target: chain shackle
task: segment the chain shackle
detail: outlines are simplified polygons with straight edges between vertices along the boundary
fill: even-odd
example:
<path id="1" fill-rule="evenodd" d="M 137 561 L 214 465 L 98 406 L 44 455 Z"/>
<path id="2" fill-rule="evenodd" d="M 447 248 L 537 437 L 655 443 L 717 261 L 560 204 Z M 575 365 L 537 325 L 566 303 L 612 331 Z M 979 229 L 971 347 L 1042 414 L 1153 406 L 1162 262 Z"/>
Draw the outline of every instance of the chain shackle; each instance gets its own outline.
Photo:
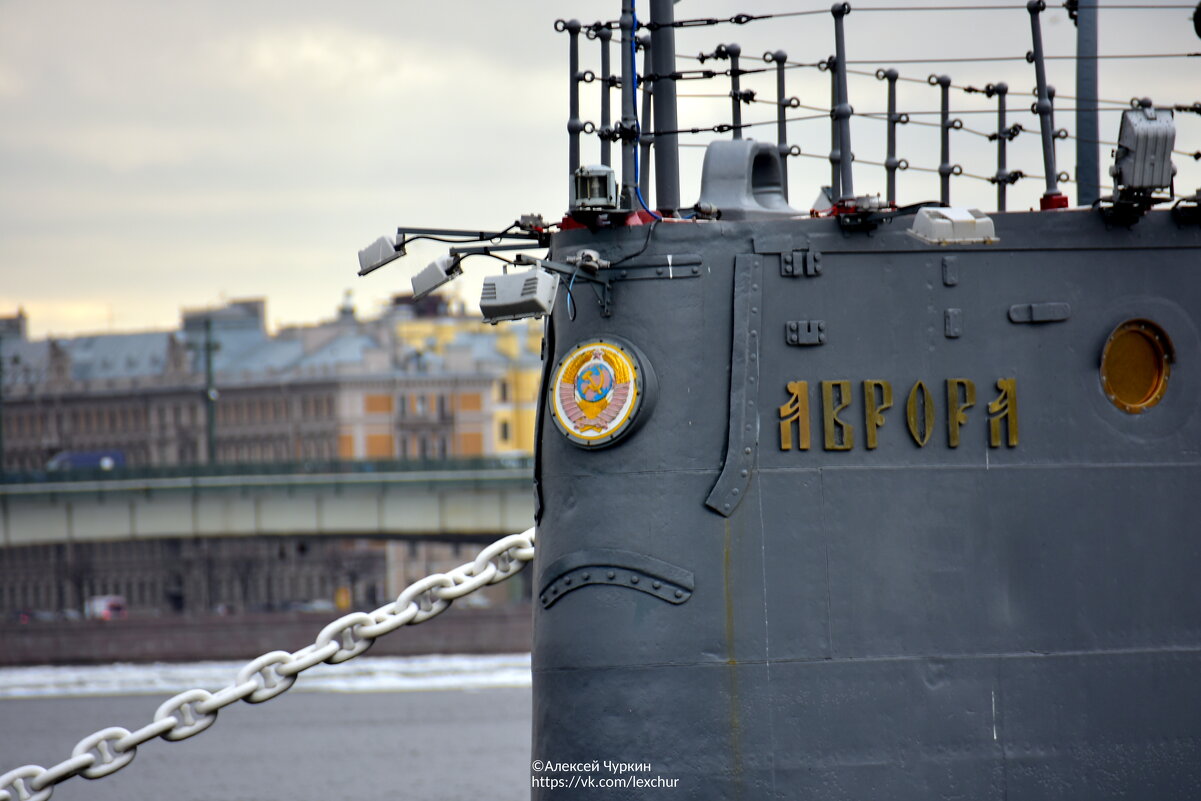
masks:
<path id="1" fill-rule="evenodd" d="M 416 609 L 412 623 L 421 623 L 441 613 L 450 605 L 450 601 L 437 596 L 436 590 L 441 587 L 453 587 L 455 581 L 445 574 L 436 573 L 415 582 L 400 593 L 395 603 L 397 608 L 401 609 L 412 606 Z"/>
<path id="2" fill-rule="evenodd" d="M 165 701 L 155 712 L 154 721 L 161 721 L 175 719 L 175 724 L 161 736 L 168 741 L 179 741 L 195 735 L 206 729 L 216 721 L 217 714 L 215 711 L 207 713 L 202 712 L 196 707 L 212 698 L 213 694 L 203 689 L 193 689 L 181 693 Z"/>
<path id="3" fill-rule="evenodd" d="M 332 642 L 338 642 L 338 649 L 326 659 L 326 663 L 337 664 L 346 661 L 363 653 L 373 644 L 374 639 L 361 636 L 357 631 L 361 626 L 373 624 L 374 620 L 370 615 L 360 612 L 353 612 L 334 621 L 321 630 L 316 639 L 315 644 L 319 649 Z"/>
<path id="4" fill-rule="evenodd" d="M 50 798 L 53 789 L 53 785 L 46 786 L 41 789 L 35 789 L 34 784 L 43 776 L 49 772 L 37 765 L 26 765 L 10 771 L 0 776 L 0 801 L 45 801 Z"/>
<path id="5" fill-rule="evenodd" d="M 122 747 L 121 742 L 132 733 L 123 727 L 110 727 L 96 732 L 80 740 L 75 746 L 72 752 L 74 757 L 91 756 L 93 761 L 80 773 L 86 778 L 91 779 L 101 778 L 119 770 L 131 762 L 136 754 L 136 747 L 127 749 Z"/>
<path id="6" fill-rule="evenodd" d="M 243 699 L 247 703 L 261 703 L 275 697 L 289 689 L 296 682 L 296 676 L 284 676 L 279 672 L 278 667 L 291 661 L 292 656 L 288 651 L 272 651 L 257 658 L 243 667 L 236 676 L 236 683 L 241 684 L 253 680 L 259 687 Z"/>

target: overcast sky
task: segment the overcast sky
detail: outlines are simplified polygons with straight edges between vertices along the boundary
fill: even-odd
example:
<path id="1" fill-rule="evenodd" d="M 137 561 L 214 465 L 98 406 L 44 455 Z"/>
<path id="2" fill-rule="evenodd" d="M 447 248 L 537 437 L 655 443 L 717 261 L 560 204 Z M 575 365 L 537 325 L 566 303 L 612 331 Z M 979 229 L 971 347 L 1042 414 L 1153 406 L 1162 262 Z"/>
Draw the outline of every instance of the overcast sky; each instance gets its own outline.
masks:
<path id="1" fill-rule="evenodd" d="M 438 251 L 425 249 L 367 278 L 357 278 L 356 250 L 400 224 L 502 229 L 523 212 L 558 220 L 566 207 L 566 37 L 553 31 L 555 18 L 616 19 L 619 0 L 505 2 L 309 1 L 0 0 L 0 316 L 25 308 L 34 337 L 174 326 L 181 308 L 212 305 L 232 297 L 265 296 L 272 325 L 328 318 L 349 288 L 361 313 L 372 314 Z M 1024 54 L 1030 47 L 1029 17 L 1020 1 L 1013 11 L 870 13 L 867 0 L 847 20 L 849 58 L 869 60 L 863 71 L 906 57 Z M 759 67 L 762 52 L 783 47 L 797 61 L 815 62 L 833 51 L 831 17 L 822 15 L 680 31 L 679 51 L 690 55 L 731 40 L 743 45 L 745 67 Z M 1197 52 L 1201 47 L 1185 9 L 1103 12 L 1102 53 Z M 1139 93 L 1167 103 L 1201 101 L 1201 59 L 1102 62 L 1102 97 L 1123 100 Z M 1010 83 L 1014 119 L 1036 129 L 1027 107 L 1034 70 L 1021 61 L 980 64 L 904 64 L 901 74 L 924 79 L 929 72 L 949 72 L 957 84 Z M 679 18 L 824 8 L 824 2 L 685 0 L 675 7 Z M 806 210 L 829 176 L 828 162 L 803 156 L 790 162 L 793 204 Z M 992 174 L 995 148 L 981 137 L 958 133 L 951 158 L 971 173 Z M 936 128 L 903 128 L 901 154 L 917 165 L 937 167 Z M 789 91 L 808 105 L 829 106 L 828 76 L 811 69 L 789 72 Z M 680 123 L 705 126 L 728 120 L 728 100 L 683 98 Z M 1075 31 L 1057 2 L 1044 15 L 1048 53 L 1072 53 Z M 819 118 L 791 124 L 789 137 L 809 155 L 827 154 L 829 123 Z M 881 161 L 883 124 L 857 118 L 852 133 L 857 158 Z M 856 111 L 883 110 L 884 84 L 859 75 L 849 84 Z M 957 178 L 953 202 L 991 208 L 995 191 L 983 181 Z M 1042 173 L 1035 134 L 1016 141 L 1009 166 Z M 902 202 L 937 198 L 936 181 L 913 173 L 902 176 Z M 695 201 L 702 150 L 684 150 L 682 200 Z M 937 109 L 937 89 L 908 83 L 901 110 Z M 1177 148 L 1201 150 L 1201 117 L 1180 115 Z M 1201 186 L 1197 162 L 1177 155 L 1178 191 Z M 883 191 L 883 170 L 858 165 L 856 190 Z M 1061 95 L 1075 94 L 1072 64 L 1061 60 L 1050 68 Z M 1027 180 L 1012 192 L 1011 208 L 1035 204 L 1042 185 Z M 725 94 L 727 83 L 680 83 L 682 94 Z M 954 109 L 994 108 L 978 96 L 954 94 Z M 985 132 L 996 126 L 991 115 L 964 115 L 965 125 Z M 489 264 L 468 261 L 470 297 Z M 1116 139 L 1118 114 L 1102 115 L 1102 140 Z M 748 120 L 771 120 L 773 107 L 756 104 L 744 113 Z M 582 40 L 584 68 L 597 68 L 596 44 Z M 1074 170 L 1072 143 L 1060 143 L 1060 169 Z M 596 120 L 596 84 L 588 87 L 584 117 Z M 746 82 L 769 99 L 774 82 L 751 77 Z M 584 161 L 598 161 L 595 141 L 584 142 Z M 1071 112 L 1061 111 L 1056 125 L 1074 130 Z M 772 139 L 774 127 L 762 127 L 753 135 Z"/>

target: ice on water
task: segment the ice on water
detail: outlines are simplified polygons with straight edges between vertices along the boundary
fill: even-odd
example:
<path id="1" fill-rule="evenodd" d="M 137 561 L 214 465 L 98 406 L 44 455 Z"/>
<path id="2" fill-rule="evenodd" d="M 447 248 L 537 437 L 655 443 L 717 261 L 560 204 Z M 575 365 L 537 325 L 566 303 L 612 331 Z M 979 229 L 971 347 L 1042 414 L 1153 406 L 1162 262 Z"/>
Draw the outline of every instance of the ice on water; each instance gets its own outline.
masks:
<path id="1" fill-rule="evenodd" d="M 362 657 L 337 665 L 319 665 L 301 674 L 292 692 L 354 692 L 464 690 L 506 687 L 529 687 L 531 682 L 529 653 L 494 655 L 437 655 L 406 657 Z M 0 698 L 173 693 L 194 688 L 216 690 L 233 682 L 244 661 L 208 661 L 210 662 L 12 667 L 0 669 Z"/>

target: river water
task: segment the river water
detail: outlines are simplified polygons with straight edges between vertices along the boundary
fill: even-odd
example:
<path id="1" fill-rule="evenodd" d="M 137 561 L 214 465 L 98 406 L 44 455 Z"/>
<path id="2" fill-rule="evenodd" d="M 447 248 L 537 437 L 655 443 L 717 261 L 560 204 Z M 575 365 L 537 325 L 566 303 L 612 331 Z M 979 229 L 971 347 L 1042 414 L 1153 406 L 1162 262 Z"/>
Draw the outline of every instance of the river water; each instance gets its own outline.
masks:
<path id="1" fill-rule="evenodd" d="M 54 801 L 124 801 L 150 799 L 181 801 L 325 801 L 332 799 L 403 801 L 407 799 L 517 801 L 529 798 L 530 700 L 529 686 L 500 686 L 511 674 L 491 680 L 475 677 L 459 682 L 460 689 L 373 690 L 370 682 L 351 690 L 303 690 L 304 674 L 294 689 L 262 705 L 238 703 L 224 709 L 210 729 L 182 742 L 152 741 L 140 747 L 133 763 L 109 777 L 91 781 L 76 776 L 54 789 Z M 85 675 L 104 668 L 78 668 L 73 690 L 55 689 L 54 681 L 42 681 L 39 691 L 4 692 L 5 675 L 0 674 L 0 701 L 0 773 L 30 762 L 47 767 L 68 756 L 79 738 L 110 725 L 134 729 L 152 720 L 155 709 L 169 694 L 94 695 Z"/>

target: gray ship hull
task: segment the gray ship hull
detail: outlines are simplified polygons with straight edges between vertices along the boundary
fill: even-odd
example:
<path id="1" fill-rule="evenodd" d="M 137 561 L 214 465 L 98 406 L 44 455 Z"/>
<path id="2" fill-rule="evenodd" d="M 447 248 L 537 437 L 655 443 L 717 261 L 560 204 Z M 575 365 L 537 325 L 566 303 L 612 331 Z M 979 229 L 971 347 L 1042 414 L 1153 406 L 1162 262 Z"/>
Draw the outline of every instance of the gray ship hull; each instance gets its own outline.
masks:
<path id="1" fill-rule="evenodd" d="M 536 580 L 533 757 L 550 764 L 534 776 L 533 798 L 847 799 L 1194 798 L 1201 796 L 1201 540 L 1194 496 L 1201 485 L 1201 325 L 1201 226 L 1178 227 L 1167 212 L 1154 212 L 1130 228 L 1108 228 L 1095 211 L 994 214 L 998 243 L 938 247 L 909 236 L 906 216 L 872 233 L 843 233 L 834 219 L 672 223 L 557 234 L 551 257 L 562 261 L 587 246 L 612 263 L 609 317 L 589 284 L 575 282 L 570 318 L 563 285 L 549 329 L 537 472 L 540 514 Z M 581 343 L 612 340 L 634 347 L 648 376 L 638 419 L 609 447 L 580 447 L 554 422 L 555 364 Z M 1107 337 L 1130 321 L 1149 321 L 1169 339 L 1163 397 L 1136 415 L 1109 400 L 1100 372 Z M 677 779 L 664 790 L 601 778 Z M 597 760 L 634 764 L 633 770 L 578 770 Z M 584 775 L 569 789 L 544 779 Z"/>

